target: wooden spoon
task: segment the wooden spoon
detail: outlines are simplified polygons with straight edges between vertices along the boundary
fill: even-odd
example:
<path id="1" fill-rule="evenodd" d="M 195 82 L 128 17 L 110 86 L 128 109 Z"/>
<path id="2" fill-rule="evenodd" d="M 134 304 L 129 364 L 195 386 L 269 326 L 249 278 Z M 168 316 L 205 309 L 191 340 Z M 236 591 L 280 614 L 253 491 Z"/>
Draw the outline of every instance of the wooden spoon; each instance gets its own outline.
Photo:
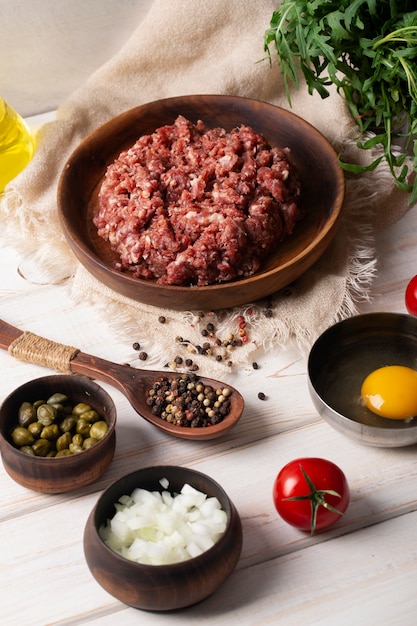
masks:
<path id="1" fill-rule="evenodd" d="M 146 401 L 147 392 L 161 376 L 171 379 L 178 378 L 178 372 L 142 370 L 125 365 L 118 364 L 75 350 L 75 355 L 68 361 L 69 373 L 80 374 L 108 383 L 123 393 L 137 413 L 146 420 L 158 428 L 174 436 L 185 439 L 200 440 L 212 439 L 221 436 L 235 425 L 241 416 L 244 408 L 244 400 L 240 393 L 234 388 L 212 379 L 200 377 L 200 381 L 215 388 L 228 387 L 232 393 L 230 397 L 231 407 L 229 414 L 218 424 L 212 426 L 191 428 L 173 425 L 154 415 Z M 21 330 L 0 320 L 0 348 L 8 350 L 9 346 L 25 333 Z M 40 345 L 44 342 L 53 347 L 61 345 L 31 334 L 31 336 L 39 340 Z M 34 356 L 17 357 L 30 362 L 46 365 Z M 65 346 L 60 346 L 65 349 L 72 349 Z"/>

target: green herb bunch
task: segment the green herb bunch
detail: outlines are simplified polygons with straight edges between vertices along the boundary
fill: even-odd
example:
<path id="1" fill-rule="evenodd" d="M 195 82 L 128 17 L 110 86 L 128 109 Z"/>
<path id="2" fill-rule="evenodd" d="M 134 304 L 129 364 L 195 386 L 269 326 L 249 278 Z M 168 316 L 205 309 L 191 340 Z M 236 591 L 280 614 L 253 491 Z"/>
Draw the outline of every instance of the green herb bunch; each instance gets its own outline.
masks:
<path id="1" fill-rule="evenodd" d="M 357 173 L 375 169 L 382 159 L 386 160 L 398 187 L 410 193 L 410 204 L 417 200 L 417 175 L 411 185 L 406 158 L 417 173 L 417 13 L 415 0 L 283 0 L 278 10 L 273 13 L 270 26 L 264 33 L 264 48 L 272 62 L 271 44 L 275 49 L 280 69 L 283 75 L 288 100 L 291 105 L 290 82 L 299 89 L 299 76 L 304 77 L 309 93 L 318 92 L 323 99 L 329 96 L 328 88 L 332 83 L 345 98 L 353 119 L 362 135 L 368 131 L 373 131 L 370 139 L 358 140 L 358 148 L 369 149 L 379 145 L 384 153 L 367 166 L 340 163 L 345 170 Z M 399 151 L 392 146 L 394 132 L 400 132 L 404 138 L 404 147 Z M 401 126 L 406 128 L 405 132 L 400 131 Z"/>

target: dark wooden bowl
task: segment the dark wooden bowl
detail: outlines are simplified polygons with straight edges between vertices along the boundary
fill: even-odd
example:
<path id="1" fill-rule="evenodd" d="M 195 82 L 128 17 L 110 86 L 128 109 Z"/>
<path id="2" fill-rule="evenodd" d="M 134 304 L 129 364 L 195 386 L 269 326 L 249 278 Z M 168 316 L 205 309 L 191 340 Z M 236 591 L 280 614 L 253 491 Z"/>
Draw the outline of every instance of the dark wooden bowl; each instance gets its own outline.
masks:
<path id="1" fill-rule="evenodd" d="M 12 479 L 21 485 L 35 491 L 54 494 L 73 491 L 93 482 L 104 472 L 113 459 L 115 448 L 116 407 L 106 391 L 89 378 L 83 376 L 59 375 L 51 375 L 29 381 L 15 390 L 4 400 L 0 409 L 0 449 L 5 469 Z M 13 427 L 17 425 L 18 409 L 23 401 L 34 402 L 41 399 L 46 399 L 56 392 L 67 394 L 74 405 L 82 401 L 94 408 L 107 422 L 109 426 L 108 432 L 95 446 L 78 454 L 57 458 L 46 458 L 33 456 L 19 450 L 12 442 L 10 434 Z"/>
<path id="2" fill-rule="evenodd" d="M 240 517 L 235 507 L 221 486 L 208 476 L 193 470 L 176 466 L 156 466 L 141 469 L 123 477 L 114 483 L 102 494 L 87 520 L 84 533 L 84 550 L 87 563 L 95 579 L 106 591 L 127 605 L 146 610 L 157 611 L 166 611 L 180 609 L 200 602 L 215 592 L 232 573 L 239 559 L 242 546 L 242 529 Z M 227 514 L 228 521 L 225 533 L 212 548 L 199 556 L 183 562 L 167 565 L 144 565 L 128 560 L 112 551 L 100 538 L 99 529 L 115 512 L 114 505 L 122 495 L 130 495 L 136 487 L 140 487 L 149 490 L 163 490 L 159 482 L 163 478 L 169 479 L 169 491 L 178 492 L 187 483 L 210 496 L 217 497 Z"/>
<path id="3" fill-rule="evenodd" d="M 122 295 L 143 303 L 160 307 L 181 310 L 209 310 L 233 307 L 266 297 L 292 282 L 313 265 L 327 248 L 336 231 L 344 196 L 344 175 L 337 162 L 337 155 L 325 137 L 307 122 L 288 111 L 261 101 L 231 96 L 197 95 L 165 99 L 134 108 L 114 118 L 93 132 L 82 142 L 69 159 L 62 173 L 58 190 L 58 207 L 61 223 L 68 242 L 79 261 L 95 278 Z M 151 280 L 141 280 L 115 269 L 113 265 L 117 258 L 106 241 L 99 238 L 92 222 L 92 215 L 97 204 L 98 191 L 108 165 L 114 161 L 122 150 L 131 146 L 141 135 L 150 133 L 160 126 L 173 123 L 179 113 L 194 122 L 201 118 L 208 127 L 222 126 L 228 130 L 243 123 L 252 127 L 267 138 L 272 145 L 290 148 L 292 160 L 298 171 L 302 187 L 301 202 L 308 214 L 298 224 L 292 236 L 280 245 L 254 276 L 232 282 L 204 287 L 162 286 Z"/>

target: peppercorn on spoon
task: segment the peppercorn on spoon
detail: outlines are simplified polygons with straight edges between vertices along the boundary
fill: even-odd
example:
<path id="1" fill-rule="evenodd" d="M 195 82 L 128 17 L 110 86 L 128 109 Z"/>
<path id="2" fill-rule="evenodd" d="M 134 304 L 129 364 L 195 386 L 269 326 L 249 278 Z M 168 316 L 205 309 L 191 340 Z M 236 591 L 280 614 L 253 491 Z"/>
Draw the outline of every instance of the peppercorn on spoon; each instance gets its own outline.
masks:
<path id="1" fill-rule="evenodd" d="M 212 379 L 200 377 L 201 383 L 218 388 L 225 385 L 230 391 L 230 411 L 219 424 L 203 427 L 185 427 L 172 424 L 153 414 L 151 408 L 147 403 L 147 393 L 161 375 L 169 379 L 177 378 L 179 373 L 167 371 L 142 370 L 126 365 L 122 365 L 84 353 L 76 348 L 51 341 L 27 331 L 22 331 L 0 319 L 0 348 L 7 350 L 13 356 L 24 361 L 48 367 L 62 373 L 79 374 L 108 383 L 123 393 L 138 414 L 159 429 L 169 434 L 183 439 L 200 440 L 207 440 L 219 437 L 236 425 L 242 414 L 244 407 L 243 396 L 234 388 Z"/>

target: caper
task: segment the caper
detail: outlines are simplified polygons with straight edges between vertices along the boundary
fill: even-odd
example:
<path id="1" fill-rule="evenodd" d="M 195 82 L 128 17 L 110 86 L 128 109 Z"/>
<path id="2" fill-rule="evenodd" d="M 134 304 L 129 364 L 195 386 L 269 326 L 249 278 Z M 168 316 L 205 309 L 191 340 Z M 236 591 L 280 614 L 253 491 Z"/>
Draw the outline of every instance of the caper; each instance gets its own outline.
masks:
<path id="1" fill-rule="evenodd" d="M 72 452 L 68 449 L 70 448 L 63 448 L 65 449 L 58 450 L 55 456 L 55 458 L 67 456 L 71 456 L 72 454 Z"/>
<path id="2" fill-rule="evenodd" d="M 91 438 L 98 440 L 100 440 L 104 437 L 108 430 L 108 426 L 107 422 L 103 421 L 94 422 L 96 423 L 92 424 L 89 433 Z"/>
<path id="3" fill-rule="evenodd" d="M 97 444 L 97 440 L 92 438 L 93 437 L 89 437 L 84 439 L 82 446 L 84 450 L 90 449 L 92 447 L 96 444 Z"/>
<path id="4" fill-rule="evenodd" d="M 68 402 L 68 398 L 69 397 L 64 394 L 60 393 L 54 393 L 47 401 L 47 403 L 52 405 L 57 404 L 63 405 L 67 403 Z"/>
<path id="5" fill-rule="evenodd" d="M 81 418 L 79 418 L 76 423 L 76 433 L 79 434 L 83 435 L 83 437 L 88 437 L 90 433 L 90 423 L 85 420 Z"/>
<path id="6" fill-rule="evenodd" d="M 84 439 L 82 435 L 80 433 L 76 433 L 72 438 L 72 443 L 73 443 L 77 446 L 82 446 L 83 444 Z"/>
<path id="7" fill-rule="evenodd" d="M 73 407 L 72 412 L 74 415 L 79 416 L 83 413 L 91 410 L 91 406 L 88 405 L 84 403 L 79 403 Z"/>
<path id="8" fill-rule="evenodd" d="M 36 456 L 46 457 L 50 451 L 52 446 L 51 442 L 45 439 L 38 439 L 33 443 L 32 447 L 34 451 Z"/>
<path id="9" fill-rule="evenodd" d="M 56 418 L 59 418 L 64 416 L 65 414 L 64 405 L 59 403 L 51 403 L 50 406 L 54 407 L 56 410 Z"/>
<path id="10" fill-rule="evenodd" d="M 21 426 L 16 426 L 13 430 L 11 434 L 12 439 L 14 444 L 19 447 L 27 445 L 31 445 L 35 440 L 34 437 L 28 429 Z"/>
<path id="11" fill-rule="evenodd" d="M 79 453 L 95 445 L 106 433 L 109 425 L 100 417 L 99 413 L 88 404 L 81 402 L 73 407 L 65 394 L 57 392 L 50 396 L 47 400 L 39 399 L 32 403 L 25 401 L 20 405 L 17 418 L 18 424 L 11 432 L 11 438 L 14 444 L 27 454 L 45 457 L 65 456 Z M 93 435 L 89 435 L 92 428 Z"/>
<path id="12" fill-rule="evenodd" d="M 77 421 L 75 416 L 69 415 L 62 420 L 59 425 L 61 432 L 68 432 L 74 429 Z"/>
<path id="13" fill-rule="evenodd" d="M 37 417 L 38 421 L 42 423 L 45 426 L 52 424 L 55 421 L 57 413 L 56 408 L 49 404 L 45 403 L 40 405 L 37 409 Z"/>
<path id="14" fill-rule="evenodd" d="M 44 426 L 41 432 L 40 437 L 40 438 L 45 439 L 52 441 L 56 440 L 59 436 L 60 432 L 57 424 L 51 424 L 47 426 Z"/>
<path id="15" fill-rule="evenodd" d="M 32 435 L 36 438 L 38 438 L 44 427 L 42 423 L 38 421 L 37 421 L 28 425 L 28 429 Z"/>
<path id="16" fill-rule="evenodd" d="M 20 426 L 27 427 L 28 425 L 36 420 L 36 411 L 32 404 L 28 402 L 23 402 L 19 408 L 18 415 L 18 421 Z"/>
<path id="17" fill-rule="evenodd" d="M 90 410 L 82 412 L 79 417 L 89 422 L 90 424 L 96 422 L 100 420 L 100 417 L 97 411 L 93 409 L 90 409 Z"/>
<path id="18" fill-rule="evenodd" d="M 56 441 L 56 448 L 58 452 L 69 448 L 69 444 L 70 444 L 72 440 L 71 433 L 68 431 L 62 434 Z"/>
<path id="19" fill-rule="evenodd" d="M 32 456 L 35 456 L 35 453 L 33 449 L 30 445 L 27 445 L 20 447 L 20 451 Z"/>

